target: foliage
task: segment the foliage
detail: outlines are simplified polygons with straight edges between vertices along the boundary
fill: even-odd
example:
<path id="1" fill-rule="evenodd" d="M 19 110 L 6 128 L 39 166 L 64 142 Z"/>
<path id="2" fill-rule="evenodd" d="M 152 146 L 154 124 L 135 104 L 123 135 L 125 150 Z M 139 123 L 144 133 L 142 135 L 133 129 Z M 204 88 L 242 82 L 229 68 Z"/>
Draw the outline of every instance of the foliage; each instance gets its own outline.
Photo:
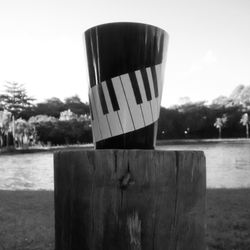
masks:
<path id="1" fill-rule="evenodd" d="M 12 115 L 9 111 L 5 110 L 1 111 L 0 112 L 0 147 L 5 146 L 9 146 L 9 140 L 11 129 Z"/>
<path id="2" fill-rule="evenodd" d="M 15 139 L 19 147 L 23 147 L 25 145 L 29 146 L 31 139 L 34 141 L 36 136 L 35 126 L 33 124 L 26 121 L 20 118 L 15 121 Z"/>
<path id="3" fill-rule="evenodd" d="M 187 103 L 184 105 L 177 106 L 167 109 L 162 107 L 160 112 L 160 116 L 158 124 L 158 139 L 199 139 L 214 138 L 218 137 L 218 133 L 214 127 L 214 124 L 217 118 L 223 118 L 224 123 L 223 126 L 223 137 L 228 138 L 232 138 L 243 137 L 245 133 L 241 126 L 239 122 L 241 118 L 244 109 L 241 105 L 229 106 L 228 107 L 222 106 L 216 106 L 212 105 L 208 106 L 203 102 L 198 102 L 196 103 Z M 223 113 L 227 118 L 225 124 L 225 117 L 223 117 Z"/>
<path id="4" fill-rule="evenodd" d="M 241 124 L 246 127 L 246 138 L 249 138 L 249 125 L 250 123 L 248 113 L 244 113 L 242 116 L 241 120 L 240 121 Z"/>
<path id="5" fill-rule="evenodd" d="M 74 113 L 78 115 L 81 115 L 90 114 L 89 107 L 89 105 L 85 103 L 81 102 L 80 98 L 77 96 L 73 96 L 65 99 L 64 110 L 68 110 L 69 109 Z"/>
<path id="6" fill-rule="evenodd" d="M 29 97 L 26 92 L 26 90 L 23 85 L 16 82 L 7 82 L 5 86 L 5 93 L 0 95 L 0 102 L 2 107 L 13 114 L 15 116 L 13 117 L 18 117 L 20 113 L 26 109 L 27 108 L 32 106 L 32 102 L 34 98 Z"/>
<path id="7" fill-rule="evenodd" d="M 4 131 L 2 132 L 7 133 L 9 130 L 10 132 L 11 116 L 12 116 L 11 112 L 10 112 L 6 110 L 2 110 L 4 111 L 0 111 L 0 127 L 1 131 Z"/>
<path id="8" fill-rule="evenodd" d="M 225 96 L 220 96 L 218 97 L 212 101 L 212 107 L 215 108 L 220 108 L 218 107 L 226 106 L 230 105 L 230 103 L 232 100 Z"/>
<path id="9" fill-rule="evenodd" d="M 38 103 L 35 108 L 33 112 L 34 113 L 33 115 L 43 114 L 44 115 L 52 116 L 58 118 L 59 118 L 60 114 L 64 109 L 65 111 L 64 104 L 59 98 L 54 97 L 50 99 L 48 99 L 42 103 Z"/>
<path id="10" fill-rule="evenodd" d="M 210 109 L 203 104 L 203 101 L 198 103 L 191 103 L 179 106 L 173 107 L 175 108 L 169 109 L 161 108 L 160 119 L 159 117 L 158 136 L 159 139 L 172 139 L 195 138 L 209 138 L 214 137 L 214 133 L 211 129 L 211 121 L 213 116 Z"/>
<path id="11" fill-rule="evenodd" d="M 247 113 L 244 113 L 242 116 L 241 121 L 240 119 L 240 124 L 241 122 L 243 126 L 245 126 L 249 124 L 249 117 Z"/>
<path id="12" fill-rule="evenodd" d="M 34 125 L 36 133 L 37 140 L 44 144 L 60 145 L 63 144 L 86 143 L 92 142 L 92 135 L 89 116 L 85 115 L 78 116 L 71 111 L 67 110 L 62 112 L 62 119 L 58 119 L 54 117 L 45 115 L 40 115 L 34 116 L 29 118 L 29 123 Z M 69 114 L 69 116 L 65 118 L 65 114 Z"/>
<path id="13" fill-rule="evenodd" d="M 220 96 L 213 100 L 211 107 L 213 108 L 218 107 L 223 107 L 221 106 L 227 107 L 231 107 L 239 105 L 241 105 L 244 107 L 249 109 L 250 107 L 250 86 L 238 85 L 232 92 L 230 96 L 228 97 L 224 96 Z"/>
<path id="14" fill-rule="evenodd" d="M 60 118 L 60 113 L 64 111 L 69 109 L 75 114 L 79 116 L 82 115 L 88 114 L 90 113 L 88 104 L 84 103 L 83 104 L 78 96 L 74 96 L 65 99 L 65 102 L 63 102 L 58 98 L 54 97 L 46 100 L 46 101 L 38 103 L 34 106 L 28 108 L 21 112 L 20 116 L 25 119 L 28 120 L 30 117 L 39 115 L 43 115 L 52 116 L 56 118 Z"/>
<path id="15" fill-rule="evenodd" d="M 38 139 L 41 142 L 45 144 L 59 145 L 64 144 L 88 143 L 92 142 L 92 136 L 91 127 L 89 126 L 89 122 L 83 121 L 72 120 L 66 121 L 62 121 L 58 120 L 55 122 L 44 122 L 37 124 L 36 123 L 36 128 Z"/>
<path id="16" fill-rule="evenodd" d="M 215 122 L 214 125 L 216 128 L 220 128 L 224 126 L 226 124 L 227 118 L 225 114 L 221 117 L 217 117 Z"/>
<path id="17" fill-rule="evenodd" d="M 208 105 L 203 101 L 193 103 L 186 97 L 182 99 L 182 105 L 177 105 L 170 108 L 161 108 L 158 124 L 158 139 L 199 139 L 214 138 L 218 137 L 218 133 L 215 127 L 219 130 L 219 137 L 221 137 L 221 130 L 223 129 L 223 138 L 249 137 L 249 123 L 246 123 L 246 114 L 243 118 L 242 114 L 247 113 L 250 108 L 250 87 L 241 85 L 237 87 L 229 97 L 220 96 L 213 101 L 211 105 Z M 18 122 L 18 126 L 24 129 L 24 124 L 31 126 L 33 132 L 25 133 L 31 138 L 39 140 L 45 144 L 50 143 L 55 145 L 59 144 L 72 143 L 91 142 L 92 138 L 89 106 L 87 103 L 83 103 L 77 95 L 66 98 L 62 102 L 58 97 L 53 97 L 34 105 L 30 102 L 34 99 L 27 96 L 24 86 L 17 83 L 7 83 L 5 94 L 0 95 L 0 110 L 6 106 L 6 110 L 13 112 L 15 118 L 22 118 Z M 3 146 L 3 139 L 10 136 L 11 126 L 11 112 L 10 115 L 10 121 L 8 127 L 0 125 L 1 131 L 0 142 Z M 13 129 L 13 135 L 22 134 L 20 129 L 16 133 Z M 21 139 L 27 135 L 21 135 Z M 16 125 L 14 128 L 19 129 Z M 23 122 L 21 127 L 21 121 Z"/>
<path id="18" fill-rule="evenodd" d="M 74 96 L 65 98 L 65 100 L 64 100 L 66 104 L 73 104 L 71 103 L 80 104 L 82 103 L 79 97 L 80 96 L 75 95 Z"/>
<path id="19" fill-rule="evenodd" d="M 52 123 L 57 121 L 58 120 L 54 117 L 45 115 L 35 115 L 37 116 L 33 116 L 29 118 L 28 122 L 32 124 L 37 124 L 45 122 L 52 122 Z"/>
<path id="20" fill-rule="evenodd" d="M 226 114 L 222 114 L 224 115 L 221 117 L 217 117 L 215 121 L 214 126 L 215 127 L 218 129 L 219 133 L 219 138 L 221 138 L 222 127 L 224 127 L 227 121 L 227 117 Z"/>

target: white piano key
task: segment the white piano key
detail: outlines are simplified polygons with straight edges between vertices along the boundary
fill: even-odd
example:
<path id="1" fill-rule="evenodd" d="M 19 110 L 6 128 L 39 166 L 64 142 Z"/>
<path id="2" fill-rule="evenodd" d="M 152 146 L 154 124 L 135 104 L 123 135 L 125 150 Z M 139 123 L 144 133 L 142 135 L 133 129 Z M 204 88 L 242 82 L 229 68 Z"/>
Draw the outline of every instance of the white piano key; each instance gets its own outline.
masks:
<path id="1" fill-rule="evenodd" d="M 163 89 L 163 80 L 162 71 L 161 67 L 162 69 L 162 64 L 157 64 L 159 65 L 155 65 L 156 72 L 158 85 L 159 93 L 159 101 L 161 102 L 162 95 Z"/>
<path id="2" fill-rule="evenodd" d="M 120 110 L 116 112 L 118 112 L 121 123 L 123 128 L 123 132 L 126 133 L 135 130 L 134 124 L 132 119 L 131 112 L 129 109 L 129 107 L 124 92 L 121 81 L 119 76 L 112 78 L 112 80 L 113 84 L 117 99 L 119 104 Z"/>
<path id="3" fill-rule="evenodd" d="M 104 139 L 108 138 L 112 136 L 111 134 L 109 125 L 107 119 L 106 115 L 104 115 L 102 110 L 101 103 L 99 97 L 97 86 L 97 85 L 93 87 L 92 86 L 91 92 L 92 90 L 93 99 L 95 103 L 96 108 L 98 117 L 99 125 L 101 131 L 102 139 Z"/>
<path id="4" fill-rule="evenodd" d="M 114 136 L 118 135 L 123 134 L 123 131 L 122 126 L 119 119 L 118 113 L 117 111 L 113 111 L 113 108 L 109 94 L 106 81 L 101 83 L 102 85 L 104 94 L 108 110 L 108 112 L 107 117 L 110 125 L 111 133 L 112 131 L 112 136 Z"/>
<path id="5" fill-rule="evenodd" d="M 93 116 L 94 120 L 91 121 L 93 133 L 93 138 L 94 142 L 96 142 L 102 140 L 102 137 L 99 125 L 98 116 L 97 114 L 95 102 L 94 103 L 92 92 L 91 94 L 91 90 L 89 90 L 89 96 L 92 107 Z"/>
<path id="6" fill-rule="evenodd" d="M 152 100 L 150 101 L 151 103 L 153 118 L 154 121 L 158 120 L 159 116 L 158 117 L 159 113 L 158 111 L 159 109 L 158 98 L 155 98 L 155 93 L 153 83 L 154 85 L 153 80 L 152 74 L 151 72 L 151 68 L 150 67 L 146 68 L 146 69 L 149 81 L 150 89 L 150 90 L 152 94 Z"/>
<path id="7" fill-rule="evenodd" d="M 153 124 L 153 119 L 152 112 L 150 104 L 149 100 L 148 102 L 147 100 L 145 91 L 143 81 L 140 70 L 135 71 L 135 72 L 139 87 L 142 98 L 143 103 L 141 105 L 143 115 L 145 123 L 146 126 L 151 124 L 152 122 Z"/>
<path id="8" fill-rule="evenodd" d="M 133 90 L 131 84 L 130 79 L 128 74 L 124 74 L 120 76 L 121 80 L 125 93 L 126 98 L 130 109 L 133 120 L 134 121 L 135 129 L 139 129 L 145 126 L 141 109 L 139 105 L 137 105 Z"/>
<path id="9" fill-rule="evenodd" d="M 162 97 L 163 91 L 163 79 L 162 64 L 157 64 L 159 65 L 155 65 L 156 72 L 158 85 L 159 93 L 158 99 L 158 103 L 161 104 Z M 159 111 L 158 117 L 160 114 L 160 106 L 159 104 L 159 108 L 158 113 Z"/>

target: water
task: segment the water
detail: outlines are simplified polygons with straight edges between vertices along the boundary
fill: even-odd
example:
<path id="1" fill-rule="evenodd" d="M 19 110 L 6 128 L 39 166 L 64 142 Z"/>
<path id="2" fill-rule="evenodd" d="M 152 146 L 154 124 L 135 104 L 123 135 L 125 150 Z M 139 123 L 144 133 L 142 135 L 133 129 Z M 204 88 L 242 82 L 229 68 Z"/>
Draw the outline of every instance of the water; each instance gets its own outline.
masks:
<path id="1" fill-rule="evenodd" d="M 4 155 L 0 156 L 0 189 L 11 190 L 21 190 L 25 189 L 30 190 L 37 190 L 41 189 L 48 190 L 53 190 L 54 183 L 53 170 L 53 154 L 48 152 L 49 153 L 34 153 L 24 154 L 8 155 Z"/>
<path id="2" fill-rule="evenodd" d="M 200 150 L 204 151 L 206 158 L 207 180 L 207 188 L 245 188 L 250 187 L 250 142 L 239 142 L 235 142 L 205 143 L 198 143 L 186 145 L 170 145 L 158 147 L 162 149 L 173 150 Z"/>
<path id="3" fill-rule="evenodd" d="M 177 144 L 161 146 L 157 147 L 160 149 L 171 150 L 200 150 L 204 151 L 206 157 L 207 175 L 207 188 L 235 188 L 250 187 L 250 142 L 240 142 L 203 143 L 181 144 L 177 145 Z M 11 190 L 20 190 L 24 189 L 33 190 L 43 189 L 48 190 L 53 190 L 53 154 L 49 152 L 45 153 L 38 153 L 14 155 L 4 155 L 0 156 L 0 189 Z"/>

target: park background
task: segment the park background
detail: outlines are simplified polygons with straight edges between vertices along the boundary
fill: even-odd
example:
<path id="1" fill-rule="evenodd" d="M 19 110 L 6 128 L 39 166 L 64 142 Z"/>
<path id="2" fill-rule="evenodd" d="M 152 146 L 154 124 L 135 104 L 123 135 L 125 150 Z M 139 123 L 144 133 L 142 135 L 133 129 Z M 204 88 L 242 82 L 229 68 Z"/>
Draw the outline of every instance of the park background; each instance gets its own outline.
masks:
<path id="1" fill-rule="evenodd" d="M 0 147 L 8 150 L 11 148 L 26 148 L 30 146 L 51 146 L 90 143 L 92 143 L 91 117 L 88 103 L 83 103 L 77 95 L 66 98 L 63 101 L 56 97 L 53 97 L 43 102 L 33 104 L 35 99 L 29 96 L 24 86 L 15 82 L 7 82 L 5 86 L 5 91 L 0 94 Z M 160 114 L 157 138 L 158 140 L 177 139 L 199 139 L 228 138 L 249 138 L 249 132 L 250 89 L 250 86 L 238 85 L 229 96 L 220 96 L 216 98 L 208 105 L 205 101 L 191 102 L 187 97 L 182 99 L 182 104 L 172 106 L 168 108 L 161 107 Z"/>
<path id="2" fill-rule="evenodd" d="M 246 0 L 215 0 L 205 1 L 192 0 L 116 1 L 112 0 L 102 1 L 94 0 L 90 1 L 70 0 L 59 1 L 3 0 L 0 4 L 0 139 L 1 147 L 0 164 L 0 249 L 54 249 L 53 163 L 53 151 L 59 148 L 91 147 L 92 137 L 88 99 L 88 81 L 85 51 L 82 34 L 85 30 L 97 24 L 118 21 L 127 21 L 149 23 L 165 29 L 170 35 L 167 58 L 162 103 L 159 122 L 157 147 L 166 150 L 204 150 L 207 160 L 207 241 L 209 249 L 249 249 L 250 229 L 250 183 L 249 134 L 250 96 L 250 29 L 250 2 Z"/>

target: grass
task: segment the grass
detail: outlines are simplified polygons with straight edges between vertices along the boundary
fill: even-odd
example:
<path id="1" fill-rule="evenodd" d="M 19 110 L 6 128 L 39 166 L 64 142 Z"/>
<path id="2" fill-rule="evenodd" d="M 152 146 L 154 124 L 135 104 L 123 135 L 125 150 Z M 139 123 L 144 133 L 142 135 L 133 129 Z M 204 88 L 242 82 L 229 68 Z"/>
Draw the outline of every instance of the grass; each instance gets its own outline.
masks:
<path id="1" fill-rule="evenodd" d="M 54 220 L 53 191 L 0 191 L 0 250 L 54 250 Z M 207 194 L 207 235 L 206 237 L 209 250 L 249 250 L 250 242 L 250 189 L 208 189 Z"/>
<path id="2" fill-rule="evenodd" d="M 0 191 L 0 250 L 50 250 L 54 249 L 54 215 L 53 192 L 45 191 Z"/>
<path id="3" fill-rule="evenodd" d="M 250 250 L 250 189 L 209 189 L 207 193 L 207 241 L 209 250 L 225 250 Z"/>

